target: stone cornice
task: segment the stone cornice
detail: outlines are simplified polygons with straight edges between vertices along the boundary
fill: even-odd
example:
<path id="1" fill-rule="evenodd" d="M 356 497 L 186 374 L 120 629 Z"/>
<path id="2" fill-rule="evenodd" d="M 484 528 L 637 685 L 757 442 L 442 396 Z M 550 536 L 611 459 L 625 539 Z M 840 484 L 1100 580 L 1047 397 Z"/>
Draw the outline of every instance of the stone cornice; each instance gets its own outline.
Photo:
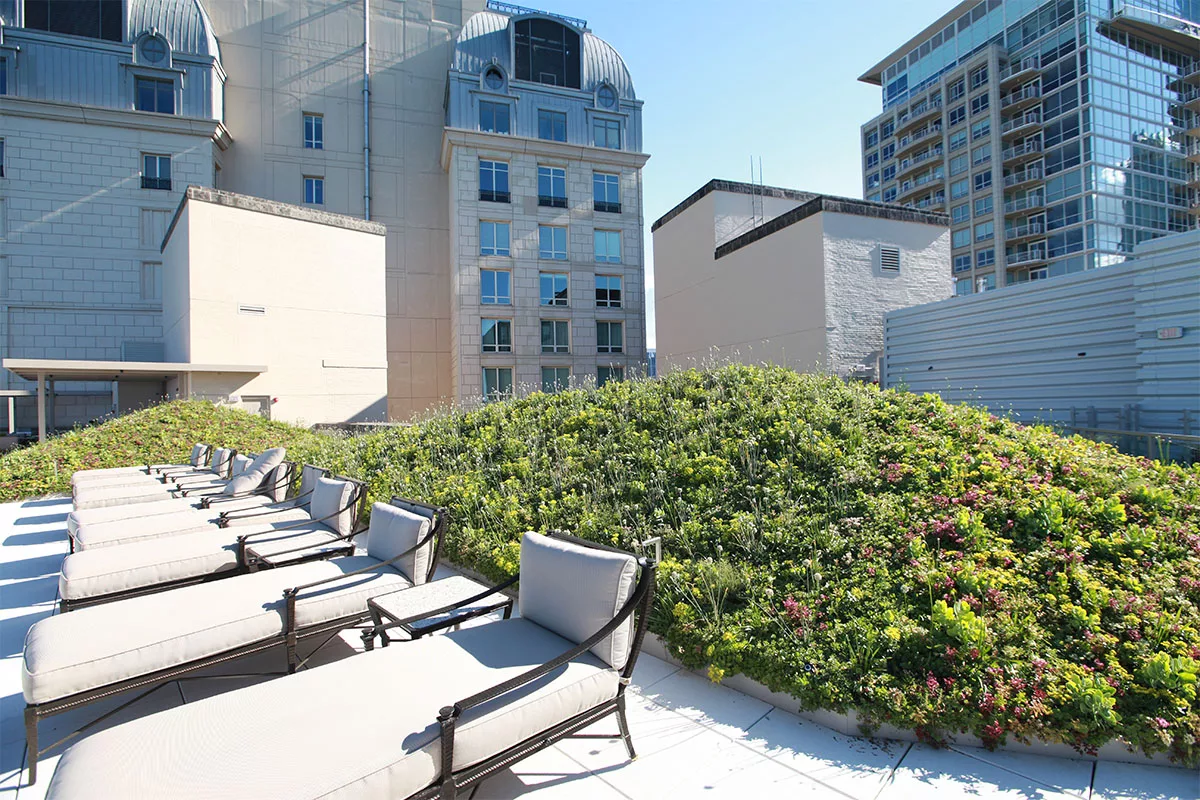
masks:
<path id="1" fill-rule="evenodd" d="M 650 158 L 650 154 L 541 140 L 525 137 L 480 132 L 454 128 L 445 128 L 443 132 L 441 159 L 443 169 L 448 171 L 455 146 L 489 150 L 501 150 L 513 153 L 522 153 L 545 157 L 579 161 L 635 169 L 641 169 Z"/>
<path id="2" fill-rule="evenodd" d="M 227 150 L 232 143 L 232 138 L 221 121 L 208 119 L 87 105 L 55 102 L 8 95 L 0 97 L 0 117 L 22 117 L 160 132 L 190 135 L 205 135 L 223 150 Z"/>

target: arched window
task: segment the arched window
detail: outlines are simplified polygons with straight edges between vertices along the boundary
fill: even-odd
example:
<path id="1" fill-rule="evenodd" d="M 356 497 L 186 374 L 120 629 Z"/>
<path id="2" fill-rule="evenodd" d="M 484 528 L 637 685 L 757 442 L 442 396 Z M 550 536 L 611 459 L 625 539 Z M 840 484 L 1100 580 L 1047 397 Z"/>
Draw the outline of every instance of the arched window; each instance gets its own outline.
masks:
<path id="1" fill-rule="evenodd" d="M 541 18 L 517 20 L 515 24 L 515 79 L 580 89 L 580 38 L 577 32 L 555 21 Z"/>

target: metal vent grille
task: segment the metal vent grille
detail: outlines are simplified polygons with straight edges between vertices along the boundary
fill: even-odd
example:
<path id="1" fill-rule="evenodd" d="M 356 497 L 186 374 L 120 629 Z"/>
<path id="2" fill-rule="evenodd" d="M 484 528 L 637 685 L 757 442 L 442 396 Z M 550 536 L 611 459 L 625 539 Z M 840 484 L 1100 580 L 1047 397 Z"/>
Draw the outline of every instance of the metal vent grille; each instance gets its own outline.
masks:
<path id="1" fill-rule="evenodd" d="M 239 304 L 238 309 L 239 313 L 260 316 L 265 315 L 266 311 L 266 308 L 262 306 Z"/>
<path id="2" fill-rule="evenodd" d="M 126 340 L 122 342 L 121 351 L 122 361 L 141 362 L 163 362 L 165 357 L 163 342 Z"/>
<path id="3" fill-rule="evenodd" d="M 889 271 L 898 272 L 900 269 L 900 253 L 899 248 L 884 246 L 880 246 L 880 269 L 884 271 Z"/>

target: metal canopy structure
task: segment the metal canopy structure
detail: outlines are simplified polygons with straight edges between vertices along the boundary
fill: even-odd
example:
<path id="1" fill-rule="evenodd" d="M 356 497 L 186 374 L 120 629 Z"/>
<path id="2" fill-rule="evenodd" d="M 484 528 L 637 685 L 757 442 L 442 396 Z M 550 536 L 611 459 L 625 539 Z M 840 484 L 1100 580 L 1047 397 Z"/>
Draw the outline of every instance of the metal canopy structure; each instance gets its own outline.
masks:
<path id="1" fill-rule="evenodd" d="M 0 365 L 20 377 L 35 383 L 37 399 L 39 441 L 44 441 L 47 434 L 46 412 L 48 395 L 53 398 L 53 390 L 47 392 L 47 381 L 63 380 L 78 381 L 107 381 L 138 380 L 142 381 L 180 379 L 180 392 L 184 397 L 191 394 L 191 376 L 196 373 L 213 374 L 239 374 L 251 377 L 267 372 L 266 365 L 199 364 L 172 362 L 141 362 L 4 358 Z"/>

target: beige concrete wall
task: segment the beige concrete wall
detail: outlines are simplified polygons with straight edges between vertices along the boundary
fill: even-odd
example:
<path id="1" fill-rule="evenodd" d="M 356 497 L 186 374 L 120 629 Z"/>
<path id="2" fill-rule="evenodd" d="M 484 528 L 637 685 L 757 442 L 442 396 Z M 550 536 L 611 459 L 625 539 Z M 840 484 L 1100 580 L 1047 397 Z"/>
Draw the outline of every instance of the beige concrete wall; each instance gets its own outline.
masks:
<path id="1" fill-rule="evenodd" d="M 376 420 L 385 419 L 387 390 L 384 274 L 385 238 L 380 234 L 226 205 L 188 199 L 164 251 L 164 298 L 178 298 L 183 291 L 176 282 L 187 281 L 187 305 L 165 300 L 167 353 L 186 353 L 193 364 L 267 365 L 268 372 L 237 387 L 224 377 L 192 376 L 193 395 L 267 395 L 278 398 L 271 411 L 274 418 L 306 423 Z M 282 212 L 304 214 L 306 210 L 284 207 Z M 263 308 L 263 314 L 247 310 L 252 307 Z M 189 315 L 190 325 L 180 324 Z"/>
<path id="2" fill-rule="evenodd" d="M 729 209 L 739 207 L 744 194 L 730 200 L 723 192 L 712 192 L 654 232 L 657 353 L 659 373 L 693 366 L 711 358 L 749 363 L 771 362 L 808 370 L 824 359 L 823 247 L 820 215 L 809 218 L 719 259 L 714 259 L 715 220 L 729 218 Z"/>
<path id="3" fill-rule="evenodd" d="M 371 218 L 387 225 L 384 296 L 387 315 L 387 357 L 393 376 L 388 394 L 391 416 L 400 420 L 450 398 L 450 288 L 448 183 L 439 160 L 444 115 L 443 100 L 451 51 L 463 21 L 484 8 L 485 0 L 371 0 L 372 49 L 371 110 L 372 127 Z M 361 217 L 364 212 L 362 69 L 363 3 L 307 0 L 203 0 L 221 45 L 222 63 L 229 77 L 225 86 L 225 121 L 235 143 L 222 170 L 223 189 L 301 204 L 304 175 L 325 178 L 325 210 Z M 324 114 L 325 142 L 322 150 L 303 148 L 303 113 Z"/>

